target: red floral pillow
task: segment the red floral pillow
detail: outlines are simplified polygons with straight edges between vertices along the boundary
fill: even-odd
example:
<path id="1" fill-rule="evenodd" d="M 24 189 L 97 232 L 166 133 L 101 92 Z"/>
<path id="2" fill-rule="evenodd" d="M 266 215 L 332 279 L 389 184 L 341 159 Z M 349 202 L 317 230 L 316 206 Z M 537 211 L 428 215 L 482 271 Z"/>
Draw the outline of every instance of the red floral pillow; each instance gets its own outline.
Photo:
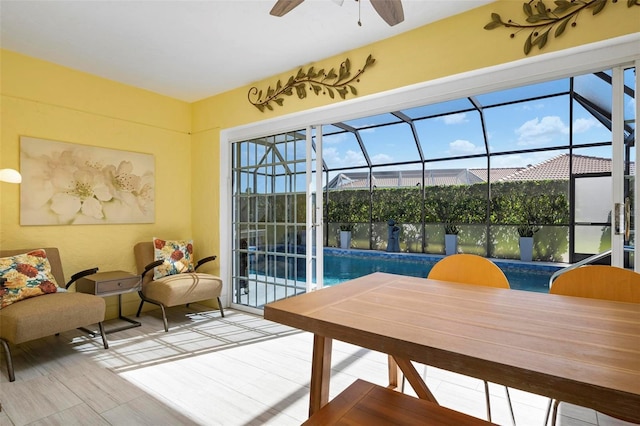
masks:
<path id="1" fill-rule="evenodd" d="M 153 240 L 155 256 L 155 260 L 163 260 L 164 263 L 154 269 L 154 280 L 165 276 L 194 271 L 193 252 L 193 240 L 164 240 L 154 237 Z"/>
<path id="2" fill-rule="evenodd" d="M 51 267 L 44 249 L 39 249 L 27 253 L 4 258 L 0 258 L 0 277 L 5 278 L 6 281 L 0 289 L 0 309 L 7 307 L 11 304 L 27 298 L 38 296 L 59 291 L 58 285 L 51 271 Z"/>

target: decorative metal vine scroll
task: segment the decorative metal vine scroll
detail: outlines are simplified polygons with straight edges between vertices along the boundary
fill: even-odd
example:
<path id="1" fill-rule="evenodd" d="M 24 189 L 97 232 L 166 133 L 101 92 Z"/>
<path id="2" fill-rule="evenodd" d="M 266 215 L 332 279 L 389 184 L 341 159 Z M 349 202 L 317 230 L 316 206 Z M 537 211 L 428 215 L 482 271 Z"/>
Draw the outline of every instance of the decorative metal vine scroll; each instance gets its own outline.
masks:
<path id="1" fill-rule="evenodd" d="M 291 96 L 295 93 L 300 100 L 306 98 L 309 91 L 317 95 L 321 93 L 324 95 L 328 94 L 333 100 L 337 94 L 341 99 L 345 99 L 348 93 L 358 95 L 354 83 L 359 82 L 359 78 L 365 71 L 369 67 L 375 63 L 375 59 L 369 54 L 363 67 L 354 74 L 351 74 L 351 63 L 348 58 L 340 64 L 338 71 L 332 68 L 328 71 L 321 69 L 316 71 L 313 66 L 306 71 L 301 68 L 295 76 L 291 76 L 284 85 L 279 79 L 273 88 L 269 86 L 265 92 L 253 86 L 249 91 L 247 96 L 250 103 L 263 112 L 267 109 L 273 111 L 273 103 L 282 106 L 284 101 L 284 96 Z"/>
<path id="2" fill-rule="evenodd" d="M 583 10 L 590 9 L 594 16 L 600 13 L 610 0 L 557 0 L 553 2 L 555 6 L 552 10 L 541 0 L 531 0 L 523 4 L 523 10 L 526 17 L 526 24 L 520 24 L 510 19 L 505 22 L 498 13 L 491 13 L 491 22 L 485 25 L 483 29 L 490 30 L 500 27 L 516 29 L 509 35 L 513 39 L 519 31 L 531 31 L 524 44 L 524 52 L 527 56 L 535 45 L 541 50 L 547 43 L 550 35 L 558 37 L 565 32 L 567 26 L 573 27 L 577 25 L 578 16 Z M 640 6 L 640 0 L 626 0 L 627 7 Z M 612 0 L 612 3 L 617 3 L 617 0 Z"/>

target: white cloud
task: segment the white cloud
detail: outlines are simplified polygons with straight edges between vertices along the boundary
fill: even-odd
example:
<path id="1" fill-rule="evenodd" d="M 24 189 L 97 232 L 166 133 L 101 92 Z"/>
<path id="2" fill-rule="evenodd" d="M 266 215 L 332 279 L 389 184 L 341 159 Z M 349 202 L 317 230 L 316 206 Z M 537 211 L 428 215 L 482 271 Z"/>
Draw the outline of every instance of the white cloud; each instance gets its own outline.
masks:
<path id="1" fill-rule="evenodd" d="M 573 123 L 573 133 L 583 133 L 597 126 L 598 122 L 593 118 L 580 118 L 576 119 Z"/>
<path id="2" fill-rule="evenodd" d="M 326 162 L 333 167 L 357 166 L 366 164 L 364 157 L 362 153 L 351 150 L 347 150 L 346 153 L 342 154 L 334 147 L 323 147 L 323 156 Z"/>
<path id="3" fill-rule="evenodd" d="M 539 110 L 544 108 L 546 106 L 542 103 L 540 103 L 532 104 L 526 103 L 522 105 L 522 110 L 527 111 Z"/>
<path id="4" fill-rule="evenodd" d="M 468 121 L 466 118 L 466 113 L 458 113 L 456 114 L 452 114 L 440 117 L 437 118 L 437 120 L 443 121 L 445 124 L 450 125 L 463 123 Z"/>
<path id="5" fill-rule="evenodd" d="M 338 161 L 339 158 L 338 153 L 336 148 L 331 147 L 323 146 L 323 156 L 325 160 L 332 163 L 336 161 Z"/>
<path id="6" fill-rule="evenodd" d="M 346 133 L 337 133 L 339 134 L 335 134 L 323 137 L 323 146 L 325 146 L 331 144 L 339 144 L 346 141 L 351 140 L 352 136 L 350 134 Z"/>
<path id="7" fill-rule="evenodd" d="M 520 167 L 524 164 L 525 166 L 527 160 L 523 158 L 522 154 L 514 154 L 510 155 L 504 155 L 492 157 L 491 162 L 491 168 L 501 168 Z"/>
<path id="8" fill-rule="evenodd" d="M 343 159 L 341 160 L 341 164 L 345 166 L 350 165 L 358 165 L 367 164 L 365 163 L 363 154 L 361 152 L 357 152 L 352 150 L 348 150 L 345 155 Z"/>
<path id="9" fill-rule="evenodd" d="M 628 111 L 627 115 L 635 115 L 636 109 L 636 103 L 634 98 L 630 98 L 627 104 Z"/>
<path id="10" fill-rule="evenodd" d="M 449 155 L 469 155 L 481 153 L 484 153 L 485 151 L 484 147 L 477 146 L 470 142 L 466 140 L 455 140 L 449 144 Z"/>
<path id="11" fill-rule="evenodd" d="M 373 164 L 384 164 L 394 162 L 393 157 L 386 154 L 378 154 L 371 157 L 371 160 Z"/>
<path id="12" fill-rule="evenodd" d="M 537 118 L 528 121 L 514 131 L 518 136 L 518 145 L 539 145 L 547 143 L 553 140 L 555 137 L 568 134 L 569 129 L 558 116 L 546 116 L 541 119 Z"/>

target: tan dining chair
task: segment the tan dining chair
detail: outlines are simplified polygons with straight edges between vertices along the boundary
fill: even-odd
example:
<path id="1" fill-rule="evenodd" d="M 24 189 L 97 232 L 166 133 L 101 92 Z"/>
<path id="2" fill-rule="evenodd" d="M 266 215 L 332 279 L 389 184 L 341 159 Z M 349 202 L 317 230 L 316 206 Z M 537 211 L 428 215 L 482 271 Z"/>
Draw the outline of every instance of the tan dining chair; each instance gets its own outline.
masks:
<path id="1" fill-rule="evenodd" d="M 548 293 L 569 296 L 590 298 L 633 303 L 640 303 L 640 274 L 628 269 L 606 265 L 585 265 L 559 275 L 553 282 Z M 557 417 L 560 400 L 550 400 L 545 417 L 545 426 L 547 422 L 553 404 L 551 425 L 555 425 Z M 631 421 L 627 419 L 615 417 L 625 421 Z M 604 411 L 603 414 L 610 415 Z"/>
<path id="2" fill-rule="evenodd" d="M 509 289 L 510 286 L 507 278 L 501 269 L 492 261 L 484 257 L 471 254 L 455 254 L 443 258 L 434 265 L 429 273 L 427 278 L 432 279 L 459 283 L 483 286 Z M 488 422 L 492 421 L 489 389 L 488 382 L 484 381 L 487 415 Z M 515 425 L 515 417 L 508 388 L 505 386 L 506 396 L 513 424 Z"/>

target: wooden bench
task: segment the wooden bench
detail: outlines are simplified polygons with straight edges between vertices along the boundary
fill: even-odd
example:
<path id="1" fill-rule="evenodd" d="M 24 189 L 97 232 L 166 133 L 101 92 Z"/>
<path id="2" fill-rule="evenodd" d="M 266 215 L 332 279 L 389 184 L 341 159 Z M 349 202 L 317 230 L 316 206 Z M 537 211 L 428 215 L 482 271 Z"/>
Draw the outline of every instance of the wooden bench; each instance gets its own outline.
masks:
<path id="1" fill-rule="evenodd" d="M 358 379 L 351 385 L 302 424 L 307 426 L 314 425 L 322 426 L 331 425 L 421 425 L 439 426 L 444 425 L 470 426 L 481 425 L 491 425 L 492 423 L 440 406 L 432 402 L 414 397 Z"/>

